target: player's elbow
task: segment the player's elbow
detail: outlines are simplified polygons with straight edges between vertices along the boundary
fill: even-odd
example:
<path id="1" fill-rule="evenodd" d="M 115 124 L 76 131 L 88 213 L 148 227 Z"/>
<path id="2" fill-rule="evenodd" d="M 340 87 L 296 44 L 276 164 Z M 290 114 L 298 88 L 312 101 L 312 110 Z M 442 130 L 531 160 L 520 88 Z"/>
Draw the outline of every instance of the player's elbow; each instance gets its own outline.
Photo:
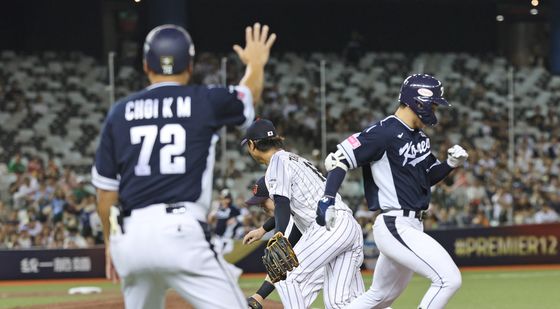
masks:
<path id="1" fill-rule="evenodd" d="M 343 153 L 339 148 L 336 152 L 332 153 L 329 154 L 325 159 L 324 163 L 326 171 L 329 172 L 335 169 L 336 168 L 340 168 L 347 172 L 349 168 L 349 165 Z"/>

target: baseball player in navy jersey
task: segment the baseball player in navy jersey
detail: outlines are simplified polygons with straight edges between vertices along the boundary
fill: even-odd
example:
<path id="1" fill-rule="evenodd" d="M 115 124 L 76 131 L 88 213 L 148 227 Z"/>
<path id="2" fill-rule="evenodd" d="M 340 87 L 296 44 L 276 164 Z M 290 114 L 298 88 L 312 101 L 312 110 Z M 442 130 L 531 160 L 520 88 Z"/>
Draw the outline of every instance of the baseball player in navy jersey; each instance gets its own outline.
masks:
<path id="1" fill-rule="evenodd" d="M 166 25 L 157 27 L 148 34 L 144 46 L 144 70 L 150 82 L 150 86 L 117 102 L 110 111 L 105 121 L 92 170 L 92 181 L 98 190 L 98 211 L 102 222 L 106 247 L 106 270 L 108 278 L 120 277 L 126 308 L 164 308 L 165 291 L 171 287 L 196 308 L 245 308 L 247 304 L 241 291 L 219 257 L 212 250 L 206 238 L 207 226 L 205 222 L 210 207 L 215 144 L 218 138 L 216 132 L 225 125 L 249 126 L 254 118 L 254 104 L 260 100 L 263 84 L 264 68 L 276 35 L 268 35 L 268 27 L 257 24 L 246 29 L 246 47 L 233 46 L 246 68 L 246 72 L 238 86 L 228 88 L 187 85 L 191 76 L 195 49 L 189 34 L 180 26 Z M 120 225 L 111 205 L 120 205 Z"/>
<path id="2" fill-rule="evenodd" d="M 211 237 L 211 241 L 214 251 L 222 256 L 231 252 L 234 248 L 234 241 L 233 239 L 236 233 L 236 229 L 240 228 L 242 225 L 239 219 L 241 212 L 233 203 L 233 198 L 230 189 L 223 189 L 220 193 L 219 204 L 218 208 L 210 212 L 208 216 L 208 223 L 213 229 L 213 237 Z M 234 276 L 235 278 L 239 278 L 243 271 L 243 270 L 230 263 L 225 263 L 226 266 Z"/>
<path id="3" fill-rule="evenodd" d="M 287 274 L 287 279 L 275 284 L 285 308 L 308 308 L 315 296 L 312 289 L 308 287 L 317 284 L 311 280 L 317 271 L 324 271 L 324 300 L 326 308 L 343 308 L 364 291 L 363 281 L 359 270 L 363 260 L 363 241 L 361 228 L 352 215 L 351 211 L 338 194 L 333 196 L 333 208 L 339 220 L 325 227 L 319 226 L 316 222 L 316 206 L 324 190 L 325 178 L 309 161 L 295 154 L 283 150 L 283 138 L 278 136 L 272 123 L 264 119 L 256 120 L 248 129 L 241 145 L 246 145 L 249 153 L 257 162 L 267 165 L 265 181 L 269 194 L 275 205 L 274 216 L 276 230 L 285 234 L 290 234 L 289 222 L 292 217 L 295 225 L 302 233 L 302 237 L 294 247 L 300 265 Z"/>
<path id="4" fill-rule="evenodd" d="M 241 226 L 238 218 L 241 214 L 240 210 L 233 203 L 233 198 L 229 189 L 223 189 L 220 193 L 219 207 L 211 212 L 208 217 L 208 223 L 212 226 L 214 226 L 214 236 L 213 240 L 214 244 L 214 249 L 219 253 L 225 254 L 230 252 L 233 248 L 233 238 L 236 234 L 235 230 Z"/>
<path id="5" fill-rule="evenodd" d="M 248 205 L 256 205 L 262 207 L 266 214 L 270 216 L 268 220 L 260 227 L 247 233 L 242 242 L 247 245 L 259 240 L 268 232 L 275 228 L 275 220 L 274 216 L 275 206 L 266 187 L 265 178 L 264 176 L 257 181 L 253 187 L 253 196 L 245 202 Z M 249 308 L 254 309 L 263 309 L 262 304 L 264 299 L 273 292 L 275 288 L 267 276 L 258 291 L 250 297 L 248 299 Z M 324 270 L 319 268 L 311 277 L 306 287 L 308 290 L 303 293 L 311 295 L 308 298 L 309 303 L 305 307 L 310 306 L 323 286 Z M 288 226 L 289 234 L 283 235 L 288 239 L 291 244 L 296 245 L 301 237 L 301 232 L 294 224 L 293 218 L 291 218 Z"/>
<path id="6" fill-rule="evenodd" d="M 426 277 L 433 282 L 418 306 L 422 309 L 444 308 L 461 284 L 461 275 L 453 260 L 439 243 L 423 232 L 422 217 L 430 202 L 430 187 L 442 180 L 455 168 L 460 167 L 469 155 L 462 147 L 456 145 L 449 149 L 447 160 L 441 163 L 431 152 L 430 140 L 422 130 L 425 126 L 437 125 L 435 110 L 437 106 L 450 106 L 443 96 L 443 87 L 440 81 L 430 75 L 418 74 L 408 77 L 402 84 L 399 100 L 400 105 L 395 113 L 359 133 L 354 134 L 339 144 L 336 152 L 328 155 L 325 161 L 326 168 L 329 172 L 325 190 L 325 197 L 318 203 L 317 216 L 328 223 L 338 221 L 338 212 L 333 210 L 334 198 L 348 170 L 362 166 L 365 195 L 370 211 L 382 210 L 374 223 L 373 235 L 380 252 L 373 278 L 373 284 L 369 290 L 351 303 L 347 308 L 384 308 L 391 305 L 406 287 L 414 272 Z"/>

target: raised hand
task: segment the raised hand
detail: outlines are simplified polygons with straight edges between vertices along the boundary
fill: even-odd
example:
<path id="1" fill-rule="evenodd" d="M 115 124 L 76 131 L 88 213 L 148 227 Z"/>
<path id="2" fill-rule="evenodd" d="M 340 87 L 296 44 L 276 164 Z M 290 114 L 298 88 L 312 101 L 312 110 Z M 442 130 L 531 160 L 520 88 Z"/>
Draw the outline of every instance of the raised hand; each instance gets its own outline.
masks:
<path id="1" fill-rule="evenodd" d="M 269 27 L 265 25 L 261 27 L 260 23 L 255 23 L 253 27 L 246 27 L 245 32 L 246 40 L 244 48 L 237 44 L 233 46 L 233 48 L 243 63 L 247 65 L 253 65 L 264 66 L 267 62 L 269 58 L 270 50 L 276 39 L 276 34 L 273 33 L 269 35 Z"/>

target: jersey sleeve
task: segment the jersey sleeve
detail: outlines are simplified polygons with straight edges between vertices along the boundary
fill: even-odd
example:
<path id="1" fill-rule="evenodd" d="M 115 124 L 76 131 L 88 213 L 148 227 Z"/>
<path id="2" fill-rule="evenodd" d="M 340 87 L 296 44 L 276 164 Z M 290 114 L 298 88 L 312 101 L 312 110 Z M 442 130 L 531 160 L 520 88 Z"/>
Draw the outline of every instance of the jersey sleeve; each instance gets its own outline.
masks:
<path id="1" fill-rule="evenodd" d="M 381 158 L 386 149 L 386 138 L 385 138 L 380 125 L 375 125 L 359 133 L 355 133 L 340 143 L 337 147 L 341 151 L 348 162 L 351 169 L 357 168 L 357 167 L 368 164 Z"/>
<path id="2" fill-rule="evenodd" d="M 442 162 L 437 159 L 433 153 L 428 157 L 428 163 L 430 166 L 428 170 L 428 177 L 430 181 L 430 185 L 432 186 L 436 184 L 442 180 L 446 177 L 452 172 L 453 168 L 448 165 L 447 162 Z"/>
<path id="3" fill-rule="evenodd" d="M 291 174 L 288 167 L 286 162 L 279 156 L 276 155 L 271 158 L 271 161 L 267 169 L 265 176 L 265 180 L 268 191 L 271 199 L 274 199 L 274 195 L 283 196 L 291 200 Z"/>
<path id="4" fill-rule="evenodd" d="M 441 164 L 442 162 L 438 159 L 437 158 L 432 152 L 428 157 L 427 160 L 428 160 L 429 170 L 430 170 L 435 167 Z"/>
<path id="5" fill-rule="evenodd" d="M 209 88 L 208 96 L 209 100 L 213 107 L 217 126 L 220 127 L 226 125 L 235 125 L 245 129 L 253 122 L 255 115 L 251 90 L 245 86 L 231 86 L 227 88 L 221 87 Z"/>
<path id="6" fill-rule="evenodd" d="M 120 182 L 118 175 L 117 163 L 116 161 L 114 139 L 112 134 L 111 113 L 110 113 L 103 128 L 99 145 L 96 151 L 95 160 L 92 170 L 92 184 L 97 188 L 110 191 L 118 191 Z"/>
<path id="7" fill-rule="evenodd" d="M 231 210 L 228 220 L 230 218 L 238 217 L 237 216 L 241 215 L 241 213 L 239 209 L 235 207 L 232 207 Z"/>

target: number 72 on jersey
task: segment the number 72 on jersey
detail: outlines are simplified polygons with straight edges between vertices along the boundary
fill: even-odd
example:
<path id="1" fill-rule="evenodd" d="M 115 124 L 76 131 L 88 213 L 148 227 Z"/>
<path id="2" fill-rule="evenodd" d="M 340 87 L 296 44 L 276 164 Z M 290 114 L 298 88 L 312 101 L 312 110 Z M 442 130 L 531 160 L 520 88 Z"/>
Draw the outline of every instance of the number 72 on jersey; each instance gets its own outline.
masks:
<path id="1" fill-rule="evenodd" d="M 151 125 L 137 126 L 130 128 L 130 137 L 132 145 L 141 144 L 141 147 L 137 163 L 135 167 L 135 176 L 148 176 L 152 174 L 152 168 L 150 165 L 150 160 L 157 140 L 159 135 L 159 143 L 163 145 L 159 150 L 159 169 L 161 174 L 184 174 L 186 171 L 186 159 L 184 155 L 186 148 L 186 133 L 184 128 L 179 124 L 167 124 L 158 130 L 158 125 Z"/>

